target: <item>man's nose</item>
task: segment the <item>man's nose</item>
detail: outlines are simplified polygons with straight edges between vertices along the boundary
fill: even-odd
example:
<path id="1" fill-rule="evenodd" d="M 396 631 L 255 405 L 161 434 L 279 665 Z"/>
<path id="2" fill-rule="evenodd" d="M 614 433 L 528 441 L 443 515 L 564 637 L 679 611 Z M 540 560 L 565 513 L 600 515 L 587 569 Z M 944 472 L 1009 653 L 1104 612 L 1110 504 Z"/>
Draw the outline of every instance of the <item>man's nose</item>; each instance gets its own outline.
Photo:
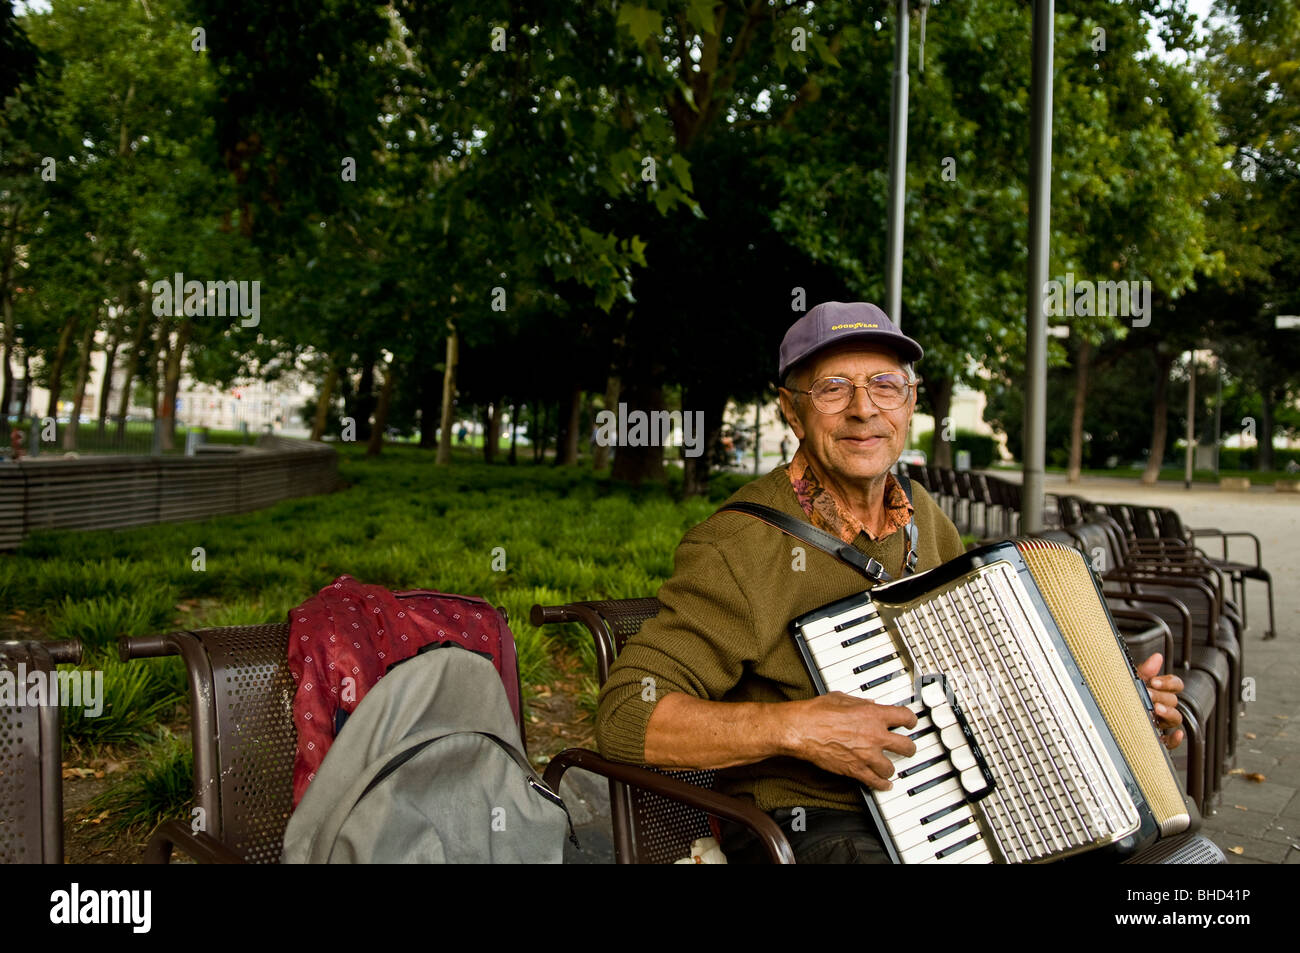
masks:
<path id="1" fill-rule="evenodd" d="M 853 397 L 846 411 L 850 416 L 867 419 L 878 414 L 879 410 L 871 399 L 867 387 L 859 386 L 854 389 Z"/>

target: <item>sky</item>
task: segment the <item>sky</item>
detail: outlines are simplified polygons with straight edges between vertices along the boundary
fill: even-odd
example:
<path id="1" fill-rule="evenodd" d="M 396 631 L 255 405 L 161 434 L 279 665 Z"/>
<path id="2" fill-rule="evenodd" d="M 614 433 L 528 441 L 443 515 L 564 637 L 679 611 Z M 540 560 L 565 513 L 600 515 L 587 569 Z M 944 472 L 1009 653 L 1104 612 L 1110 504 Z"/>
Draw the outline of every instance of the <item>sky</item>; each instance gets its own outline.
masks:
<path id="1" fill-rule="evenodd" d="M 1187 5 L 1189 13 L 1195 14 L 1197 18 L 1197 36 L 1203 39 L 1207 34 L 1206 26 L 1213 0 L 1188 0 Z M 1185 54 L 1180 52 L 1173 56 L 1169 56 L 1165 50 L 1156 32 L 1152 30 L 1148 35 L 1149 42 L 1156 54 L 1168 59 L 1178 61 L 1186 58 Z M 1061 6 L 1058 0 L 1058 11 Z"/>

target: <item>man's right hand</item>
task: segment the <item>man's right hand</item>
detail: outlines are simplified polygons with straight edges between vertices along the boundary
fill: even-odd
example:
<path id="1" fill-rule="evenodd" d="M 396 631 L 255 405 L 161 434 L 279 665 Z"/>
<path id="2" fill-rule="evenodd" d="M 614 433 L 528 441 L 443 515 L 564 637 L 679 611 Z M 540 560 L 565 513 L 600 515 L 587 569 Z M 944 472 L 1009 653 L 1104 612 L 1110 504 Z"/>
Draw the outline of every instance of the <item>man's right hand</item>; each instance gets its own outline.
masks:
<path id="1" fill-rule="evenodd" d="M 884 706 L 840 692 L 835 692 L 803 701 L 791 702 L 790 737 L 791 754 L 831 772 L 853 778 L 877 790 L 890 790 L 894 766 L 885 751 L 909 757 L 916 752 L 916 745 L 903 734 L 890 730 L 898 727 L 912 729 L 918 720 L 912 710 L 899 706 Z"/>

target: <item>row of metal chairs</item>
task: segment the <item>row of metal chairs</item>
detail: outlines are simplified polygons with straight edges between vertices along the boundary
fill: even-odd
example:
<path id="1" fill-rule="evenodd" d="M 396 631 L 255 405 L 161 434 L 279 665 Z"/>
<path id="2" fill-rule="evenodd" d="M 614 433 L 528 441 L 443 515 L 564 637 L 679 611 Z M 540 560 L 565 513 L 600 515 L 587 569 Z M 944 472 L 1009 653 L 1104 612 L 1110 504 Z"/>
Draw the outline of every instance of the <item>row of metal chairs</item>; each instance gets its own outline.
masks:
<path id="1" fill-rule="evenodd" d="M 166 864 L 176 849 L 204 863 L 277 863 L 291 805 L 294 730 L 284 698 L 294 687 L 286 663 L 287 624 L 194 630 L 120 641 L 123 659 L 180 653 L 188 668 L 194 748 L 194 808 L 190 821 L 165 821 L 154 833 L 142 859 Z M 744 824 L 756 834 L 773 863 L 793 863 L 793 854 L 780 827 L 751 804 L 714 791 L 716 771 L 662 772 L 647 767 L 611 762 L 590 749 L 568 749 L 555 756 L 545 770 L 546 781 L 556 790 L 566 770 L 577 767 L 609 779 L 615 857 L 619 863 L 669 863 L 689 854 L 692 841 L 715 832 L 718 817 Z M 0 714 L 0 799 L 7 805 L 0 820 L 0 863 L 62 861 L 63 853 L 58 708 L 6 708 Z M 538 626 L 577 622 L 586 628 L 597 645 L 598 676 L 602 684 L 620 649 L 661 606 L 654 598 L 533 606 L 532 619 Z M 52 671 L 56 662 L 77 662 L 81 646 L 71 643 L 0 643 L 0 668 L 22 662 Z M 1223 859 L 1199 837 L 1139 859 L 1145 863 L 1218 863 Z M 1167 647 L 1169 629 L 1153 616 L 1124 608 L 1117 612 L 1157 628 L 1159 644 Z M 1141 652 L 1141 639 L 1129 643 Z"/>
<path id="2" fill-rule="evenodd" d="M 1261 541 L 1255 534 L 1237 529 L 1187 528 L 1175 509 L 1127 503 L 1094 503 L 1075 495 L 1061 495 L 1055 498 L 1055 508 L 1059 526 L 1080 523 L 1091 514 L 1105 515 L 1116 521 L 1125 536 L 1138 548 L 1191 547 L 1203 559 L 1229 577 L 1233 599 L 1240 609 L 1243 621 L 1247 618 L 1246 581 L 1256 581 L 1264 583 L 1269 624 L 1261 636 L 1266 640 L 1276 637 L 1272 576 L 1263 565 Z M 1243 559 L 1230 557 L 1230 543 L 1234 540 L 1249 541 L 1253 555 Z M 1211 541 L 1218 541 L 1221 551 L 1219 556 L 1211 556 L 1203 547 Z"/>
<path id="3" fill-rule="evenodd" d="M 1246 618 L 1246 581 L 1264 582 L 1269 620 L 1262 638 L 1271 640 L 1276 634 L 1272 580 L 1263 564 L 1261 541 L 1252 533 L 1236 529 L 1186 528 L 1175 509 L 1127 503 L 1095 503 L 1076 495 L 1045 494 L 1044 524 L 1050 528 L 1061 528 L 1080 523 L 1093 512 L 1108 516 L 1119 524 L 1127 538 L 1141 542 L 1166 540 L 1196 548 L 1201 556 L 1229 576 L 1234 600 Z M 975 535 L 985 541 L 1013 536 L 1020 533 L 1021 485 L 991 474 L 925 465 L 898 464 L 901 470 L 928 490 L 961 533 Z M 1233 540 L 1249 540 L 1253 545 L 1253 556 L 1233 558 L 1228 550 Z M 1214 540 L 1221 546 L 1220 556 L 1210 556 L 1202 547 Z"/>
<path id="4" fill-rule="evenodd" d="M 925 488 L 962 533 L 990 540 L 1010 537 L 1019 534 L 1022 498 L 1021 485 L 989 473 L 932 466 L 899 463 L 901 471 Z M 1049 507 L 1055 498 L 1048 495 Z"/>

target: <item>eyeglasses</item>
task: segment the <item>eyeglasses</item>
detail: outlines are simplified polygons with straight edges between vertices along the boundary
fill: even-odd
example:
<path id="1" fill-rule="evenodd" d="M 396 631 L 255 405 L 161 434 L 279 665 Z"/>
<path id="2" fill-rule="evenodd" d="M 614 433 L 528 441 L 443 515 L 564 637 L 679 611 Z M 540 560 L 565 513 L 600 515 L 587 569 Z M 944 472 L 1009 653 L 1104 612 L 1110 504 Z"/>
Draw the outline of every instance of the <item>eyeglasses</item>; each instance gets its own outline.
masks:
<path id="1" fill-rule="evenodd" d="M 810 395 L 814 408 L 825 414 L 837 414 L 850 406 L 859 387 L 865 388 L 872 403 L 882 411 L 894 410 L 906 403 L 914 386 L 904 375 L 893 373 L 884 373 L 871 378 L 863 385 L 841 377 L 824 377 L 813 381 L 810 389 L 796 392 Z"/>

